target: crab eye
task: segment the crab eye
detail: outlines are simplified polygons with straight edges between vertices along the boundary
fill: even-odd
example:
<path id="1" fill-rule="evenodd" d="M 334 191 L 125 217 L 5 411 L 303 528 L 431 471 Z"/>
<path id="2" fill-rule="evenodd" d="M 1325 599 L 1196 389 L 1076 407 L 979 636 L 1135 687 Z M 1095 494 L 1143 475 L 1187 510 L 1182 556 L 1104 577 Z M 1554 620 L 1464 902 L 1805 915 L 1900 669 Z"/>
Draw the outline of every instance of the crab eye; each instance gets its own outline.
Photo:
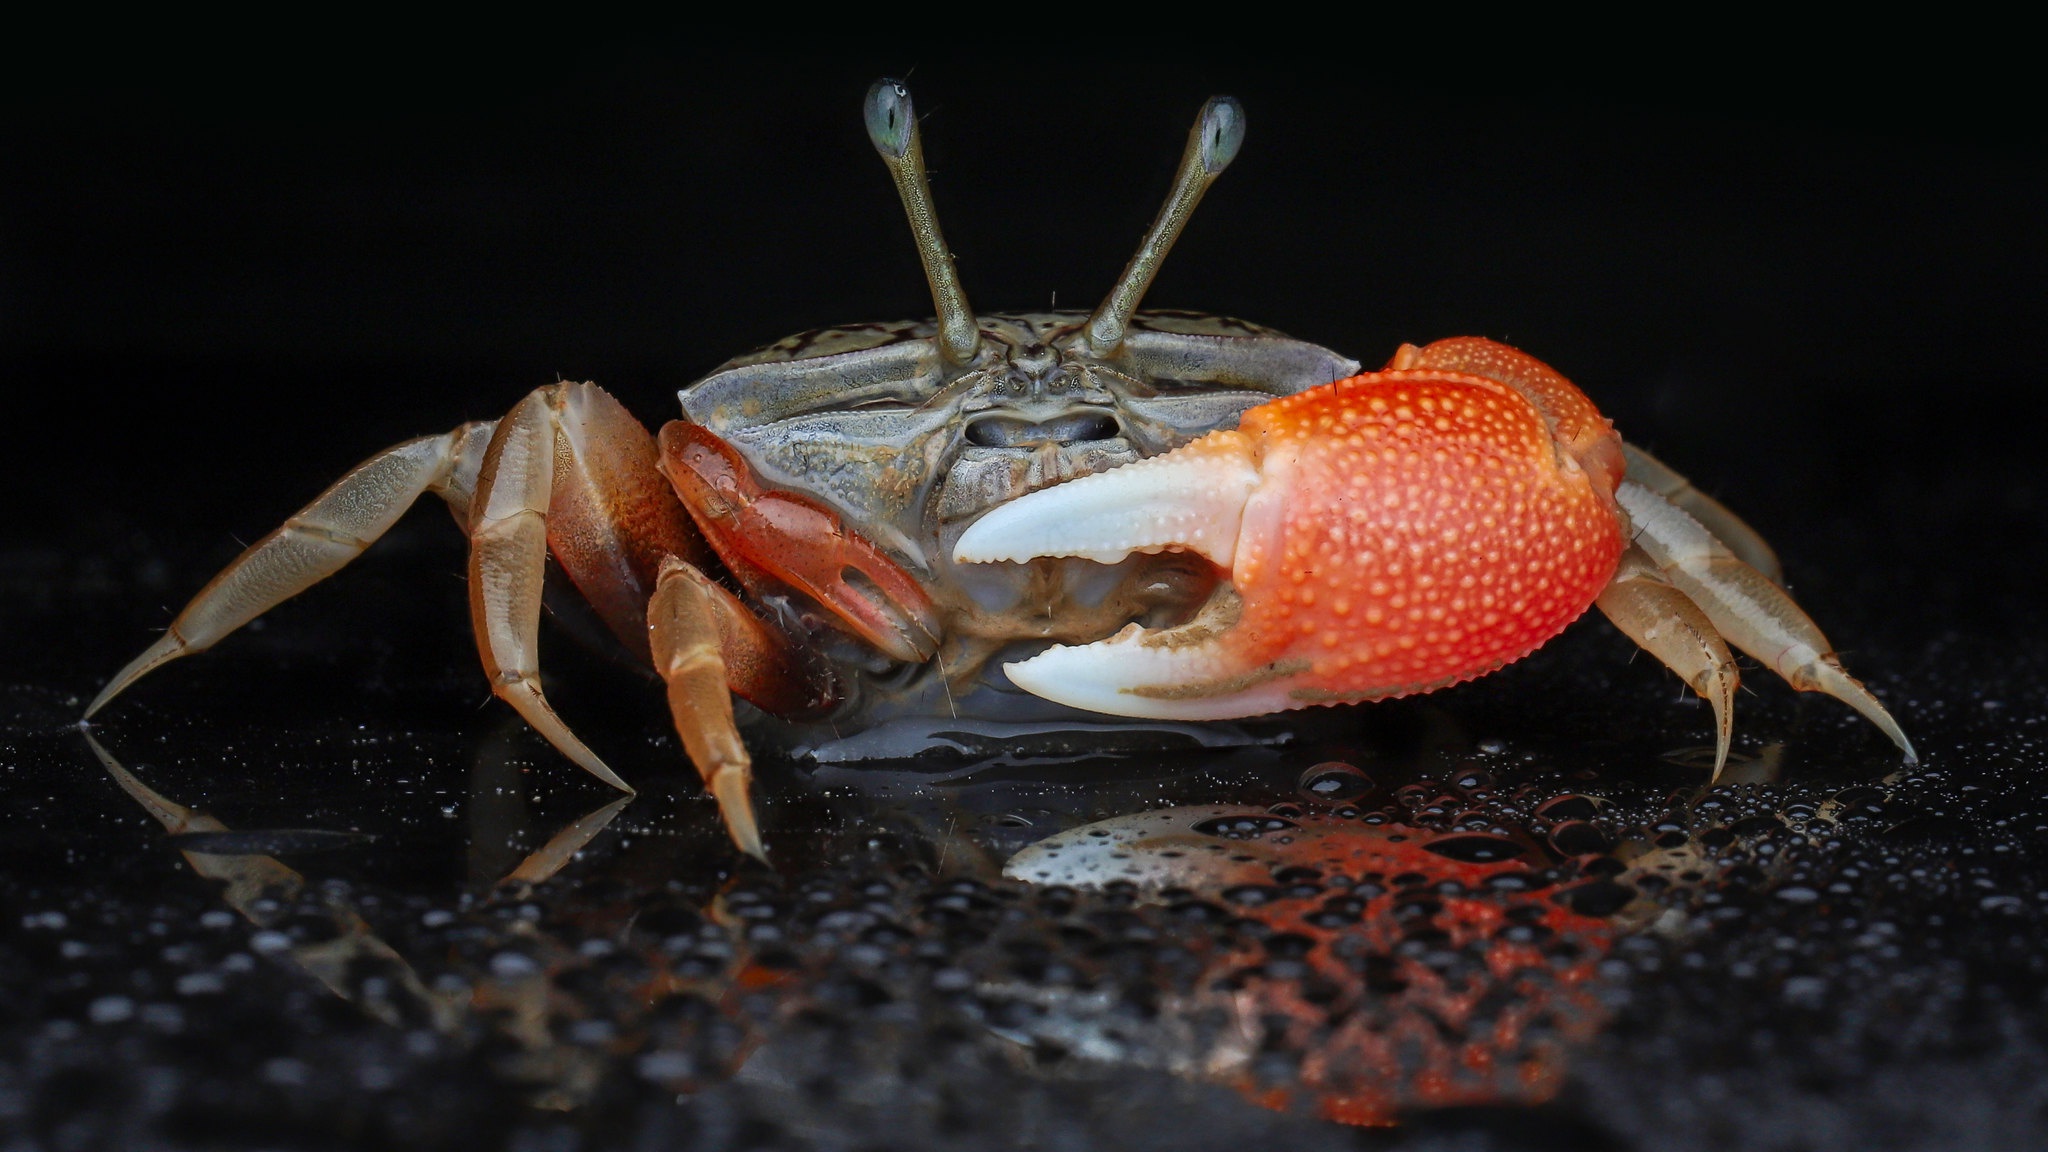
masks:
<path id="1" fill-rule="evenodd" d="M 1212 176 L 1219 173 L 1233 161 L 1245 137 L 1245 116 L 1242 104 L 1231 96 L 1218 96 L 1210 99 L 1202 110 L 1200 135 L 1201 141 L 1201 162 L 1205 171 Z"/>
<path id="2" fill-rule="evenodd" d="M 904 158 L 913 138 L 914 110 L 908 89 L 895 80 L 883 79 L 871 86 L 864 107 L 865 124 L 873 146 L 884 155 L 896 159 Z"/>

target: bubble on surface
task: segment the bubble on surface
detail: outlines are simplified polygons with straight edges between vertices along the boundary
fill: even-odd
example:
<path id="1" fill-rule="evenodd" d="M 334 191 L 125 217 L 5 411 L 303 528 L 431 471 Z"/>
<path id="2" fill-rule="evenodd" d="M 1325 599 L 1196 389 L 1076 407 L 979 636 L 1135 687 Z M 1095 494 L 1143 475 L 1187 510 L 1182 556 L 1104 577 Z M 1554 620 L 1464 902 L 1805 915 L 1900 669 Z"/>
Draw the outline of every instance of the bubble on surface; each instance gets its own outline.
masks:
<path id="1" fill-rule="evenodd" d="M 1354 800 L 1376 787 L 1371 777 L 1351 764 L 1341 761 L 1323 761 L 1305 770 L 1300 778 L 1299 790 L 1304 799 L 1314 802 L 1334 804 Z"/>
<path id="2" fill-rule="evenodd" d="M 1603 853 L 1612 850 L 1613 844 L 1612 839 L 1596 825 L 1586 820 L 1567 820 L 1556 825 L 1549 833 L 1549 843 L 1560 855 L 1569 856 Z"/>
<path id="3" fill-rule="evenodd" d="M 1423 845 L 1426 850 L 1452 859 L 1472 863 L 1490 864 L 1527 858 L 1526 848 L 1514 841 L 1502 836 L 1473 833 L 1440 837 L 1428 841 Z"/>
<path id="4" fill-rule="evenodd" d="M 1598 817 L 1604 802 L 1594 797 L 1578 794 L 1568 794 L 1547 800 L 1537 807 L 1534 814 L 1540 820 L 1555 822 L 1592 820 Z"/>
<path id="5" fill-rule="evenodd" d="M 97 998 L 91 1001 L 87 1008 L 87 1019 L 96 1024 L 110 1024 L 125 1021 L 135 1014 L 136 1008 L 134 1001 L 127 996 L 111 995 Z"/>

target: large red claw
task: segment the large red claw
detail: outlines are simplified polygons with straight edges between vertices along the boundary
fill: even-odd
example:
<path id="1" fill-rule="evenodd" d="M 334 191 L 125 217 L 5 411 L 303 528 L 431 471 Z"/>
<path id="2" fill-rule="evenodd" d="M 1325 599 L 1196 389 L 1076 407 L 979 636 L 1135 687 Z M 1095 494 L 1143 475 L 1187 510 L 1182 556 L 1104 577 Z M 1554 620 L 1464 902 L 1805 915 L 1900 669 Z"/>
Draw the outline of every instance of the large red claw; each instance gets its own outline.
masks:
<path id="1" fill-rule="evenodd" d="M 1182 548 L 1203 553 L 1228 572 L 1231 586 L 1190 623 L 1156 633 L 1132 626 L 1095 645 L 1056 648 L 1006 669 L 1017 685 L 1054 701 L 1110 714 L 1177 719 L 1219 719 L 1423 692 L 1485 674 L 1527 654 L 1581 615 L 1612 578 L 1625 542 L 1612 494 L 1620 479 L 1619 442 L 1596 411 L 1564 378 L 1523 353 L 1481 340 L 1403 349 L 1390 370 L 1360 375 L 1252 408 L 1236 430 L 1215 432 L 1171 453 L 1033 493 L 987 513 L 958 540 L 954 558 L 971 562 L 1079 555 L 1110 563 L 1130 553 Z M 1455 352 L 1456 369 L 1430 365 L 1439 352 Z"/>

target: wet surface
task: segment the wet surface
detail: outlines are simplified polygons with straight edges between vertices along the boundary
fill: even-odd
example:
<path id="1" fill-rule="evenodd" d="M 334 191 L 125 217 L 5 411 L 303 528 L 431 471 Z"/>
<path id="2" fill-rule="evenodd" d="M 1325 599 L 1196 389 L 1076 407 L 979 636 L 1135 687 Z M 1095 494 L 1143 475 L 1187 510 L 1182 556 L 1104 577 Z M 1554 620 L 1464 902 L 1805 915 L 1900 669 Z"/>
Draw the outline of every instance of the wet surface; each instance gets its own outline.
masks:
<path id="1" fill-rule="evenodd" d="M 1704 788 L 1705 711 L 1629 664 L 1625 640 L 1590 622 L 1509 673 L 1441 697 L 1321 715 L 1265 746 L 1034 764 L 763 765 L 764 824 L 776 871 L 736 860 L 637 677 L 556 637 L 560 702 L 645 789 L 623 806 L 483 701 L 451 603 L 395 595 L 446 572 L 453 545 L 402 540 L 356 588 L 284 613 L 231 654 L 188 662 L 94 727 L 104 761 L 72 722 L 93 678 L 75 653 L 7 689 L 5 850 L 7 1122 L 55 1147 L 158 1142 L 179 1146 L 440 1146 L 485 1136 L 511 1146 L 666 1143 L 688 1146 L 1206 1146 L 1280 1137 L 1307 1147 L 2025 1147 L 2043 1136 L 2044 788 L 2036 775 L 2039 688 L 1927 696 L 1872 678 L 1905 712 L 1927 760 L 1902 771 L 1874 731 L 1768 684 L 1743 701 L 1741 755 L 1718 787 Z M 75 592 L 113 617 L 136 615 L 116 583 Z"/>
<path id="2" fill-rule="evenodd" d="M 1459 280 L 1474 248 L 1398 286 L 1421 302 L 1387 320 L 1341 321 L 1324 298 L 1194 251 L 1169 303 L 1240 310 L 1368 357 L 1397 339 L 1479 329 L 1514 338 L 1566 367 L 1623 426 L 1751 518 L 1780 547 L 1797 593 L 1922 750 L 1913 769 L 1844 707 L 1798 697 L 1750 665 L 1737 704 L 1737 763 L 1707 788 L 1708 712 L 1597 619 L 1501 674 L 1436 696 L 1258 726 L 1209 746 L 1091 756 L 1068 740 L 1035 740 L 982 760 L 763 762 L 759 794 L 773 871 L 734 856 L 644 676 L 555 628 L 542 636 L 550 698 L 642 794 L 623 806 L 490 702 L 467 635 L 460 552 L 439 510 L 417 513 L 350 571 L 222 645 L 138 685 L 84 735 L 75 718 L 92 694 L 238 546 L 375 445 L 498 410 L 554 369 L 557 345 L 468 341 L 425 351 L 417 333 L 348 357 L 357 304 L 285 344 L 165 341 L 132 316 L 130 352 L 78 336 L 9 345 L 24 377 L 134 382 L 137 395 L 96 455 L 53 450 L 37 475 L 47 488 L 0 550 L 0 1134 L 29 1148 L 837 1147 L 1946 1148 L 2048 1147 L 2048 624 L 2039 602 L 2048 526 L 2027 406 L 2040 372 L 1948 310 L 1921 333 L 1840 283 L 1717 311 L 1695 279 L 1643 289 L 1639 237 L 1590 232 L 1588 265 L 1625 270 L 1567 292 Z M 561 367 L 605 379 L 656 418 L 675 379 L 786 329 L 868 316 L 866 290 L 823 302 L 744 281 L 668 344 L 602 328 L 617 350 Z M 2039 310 L 2038 225 L 1999 248 L 1973 316 L 2025 331 Z M 1828 152 L 1815 170 L 1911 172 L 1926 140 Z M 30 426 L 76 427 L 106 415 L 62 388 L 36 397 Z M 1263 127 L 1318 104 L 1253 78 L 1242 89 Z M 1692 310 L 1585 321 L 1558 301 L 1684 301 Z M 351 407 L 363 379 L 450 381 Z M 831 209 L 799 220 L 798 248 L 844 228 Z M 973 246 L 968 180 L 939 193 Z M 1107 276 L 1136 223 L 1107 215 L 1104 269 Z M 790 133 L 797 114 L 777 103 L 742 128 Z M 892 268 L 910 278 L 883 314 L 919 308 L 908 250 Z M 1936 218 L 1945 253 L 1974 251 L 1967 228 Z M 1707 332 L 1736 351 L 1651 353 Z M 948 73 L 960 109 L 1001 96 Z M 1964 147 L 1952 164 L 2040 173 Z M 1954 356 L 1971 366 L 1940 389 L 1919 386 Z M 1553 131 L 1576 142 L 1619 128 L 1573 122 Z M 1348 242 L 1308 204 L 1318 246 Z M 1797 211 L 1740 234 L 1765 244 Z M 1417 234 L 1456 236 L 1416 206 Z M 1510 219 L 1476 190 L 1468 214 Z M 1683 163 L 1643 179 L 1683 186 Z M 278 410 L 307 418 L 277 437 Z"/>

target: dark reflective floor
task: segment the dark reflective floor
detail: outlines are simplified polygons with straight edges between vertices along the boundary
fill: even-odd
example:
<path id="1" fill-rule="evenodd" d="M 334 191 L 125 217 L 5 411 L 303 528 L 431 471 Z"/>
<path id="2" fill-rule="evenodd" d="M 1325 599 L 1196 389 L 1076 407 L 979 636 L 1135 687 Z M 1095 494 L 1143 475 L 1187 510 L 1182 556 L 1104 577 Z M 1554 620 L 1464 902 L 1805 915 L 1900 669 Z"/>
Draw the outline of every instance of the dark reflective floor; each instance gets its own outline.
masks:
<path id="1" fill-rule="evenodd" d="M 763 768 L 763 805 L 776 873 L 735 860 L 640 679 L 556 636 L 561 702 L 646 789 L 623 807 L 483 701 L 452 602 L 402 593 L 446 578 L 453 546 L 401 539 L 384 562 L 220 654 L 167 673 L 92 730 L 102 757 L 71 722 L 92 677 L 77 668 L 7 686 L 6 853 L 8 1122 L 51 1145 L 435 1146 L 486 1135 L 514 1147 L 643 1141 L 704 1146 L 1300 1143 L 1415 1147 L 2027 1146 L 2042 1135 L 2043 793 L 2033 732 L 2043 700 L 2024 657 L 1954 638 L 1902 659 L 1957 675 L 1939 694 L 1903 690 L 1904 674 L 1872 677 L 1908 718 L 1927 763 L 1910 772 L 1844 710 L 1766 685 L 1742 701 L 1742 755 L 1720 787 L 1702 789 L 1706 716 L 1590 621 L 1510 673 L 1444 696 L 1325 716 L 1273 747 L 1084 763 Z M 77 582 L 73 596 L 116 617 L 124 588 Z"/>
<path id="2" fill-rule="evenodd" d="M 2048 751 L 2047 506 L 2033 428 L 2044 262 L 2038 147 L 1943 130 L 1590 108 L 1491 114 L 1419 102 L 1406 121 L 1258 71 L 1197 79 L 1245 95 L 1276 167 L 1233 172 L 1160 303 L 1241 311 L 1373 360 L 1398 340 L 1477 330 L 1519 341 L 1574 375 L 1624 428 L 1750 517 L 1781 549 L 1794 590 L 1921 748 L 1915 770 L 1849 711 L 1745 671 L 1734 767 L 1706 789 L 1707 711 L 1599 620 L 1585 620 L 1522 665 L 1447 693 L 1264 727 L 1262 746 L 1082 760 L 761 767 L 760 801 L 773 872 L 734 857 L 643 676 L 553 628 L 542 636 L 551 698 L 642 794 L 624 807 L 491 703 L 467 636 L 461 555 L 439 510 L 418 513 L 351 570 L 220 647 L 151 677 L 82 734 L 82 704 L 237 547 L 374 446 L 496 412 L 553 373 L 601 378 L 656 421 L 678 381 L 786 328 L 922 309 L 908 246 L 874 239 L 811 179 L 869 176 L 877 227 L 900 228 L 851 117 L 870 67 L 853 61 L 801 84 L 720 73 L 733 117 L 688 120 L 692 147 L 791 141 L 724 185 L 685 179 L 700 154 L 660 151 L 696 92 L 636 56 L 543 99 L 494 90 L 422 114 L 285 110 L 253 121 L 202 100 L 150 122 L 10 119 L 36 173 L 5 184 L 26 326 L 2 330 L 12 378 L 36 382 L 19 412 L 32 487 L 0 545 L 0 1125 L 10 1148 L 701 1147 L 2031 1148 L 2048 1146 Z M 1000 81 L 935 67 L 957 179 L 938 193 L 981 293 L 1007 307 L 1106 278 L 1150 209 L 1089 209 L 1122 187 L 1018 174 L 968 127 L 1015 95 Z M 1130 151 L 1082 106 L 1143 119 L 1177 146 L 1187 79 L 1044 96 L 1095 163 Z M 1428 172 L 1365 193 L 1289 176 L 1327 161 L 1349 180 L 1395 147 Z M 1399 268 L 1337 305 L 1320 267 Z M 1053 267 L 1052 230 L 1102 259 Z M 1934 158 L 1969 180 L 1924 184 Z"/>

